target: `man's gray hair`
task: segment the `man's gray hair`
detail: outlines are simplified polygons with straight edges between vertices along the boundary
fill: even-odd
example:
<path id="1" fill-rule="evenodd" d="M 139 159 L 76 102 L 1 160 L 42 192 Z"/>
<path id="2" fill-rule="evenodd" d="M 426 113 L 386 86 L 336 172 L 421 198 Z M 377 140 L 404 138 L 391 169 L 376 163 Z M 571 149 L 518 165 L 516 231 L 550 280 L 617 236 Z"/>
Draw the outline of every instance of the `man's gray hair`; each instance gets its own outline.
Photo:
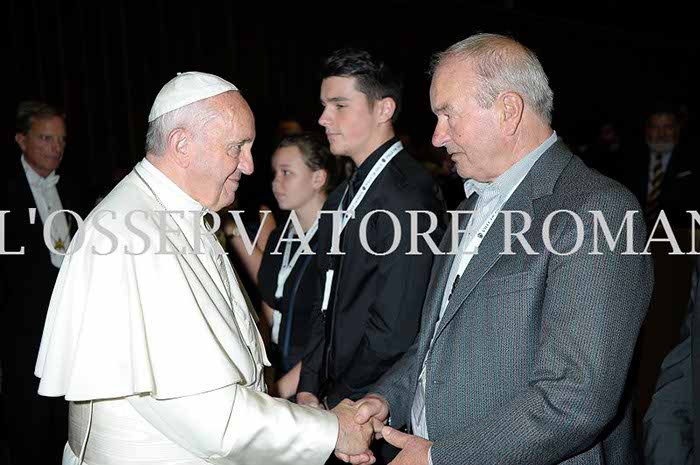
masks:
<path id="1" fill-rule="evenodd" d="M 175 129 L 179 128 L 196 129 L 201 126 L 206 119 L 206 114 L 210 109 L 205 100 L 195 102 L 164 114 L 151 122 L 148 127 L 145 146 L 146 152 L 158 156 L 162 155 L 165 151 L 167 147 L 167 140 L 170 133 Z M 193 130 L 192 133 L 196 138 L 197 130 Z"/>
<path id="2" fill-rule="evenodd" d="M 504 35 L 480 33 L 472 36 L 453 45 L 446 50 L 434 55 L 431 65 L 431 74 L 435 73 L 436 69 L 447 60 L 456 59 L 470 61 L 480 82 L 476 97 L 478 104 L 483 108 L 490 108 L 500 93 L 510 91 L 517 92 L 544 122 L 551 125 L 551 115 L 553 108 L 553 94 L 547 77 L 535 53 L 515 40 Z"/>

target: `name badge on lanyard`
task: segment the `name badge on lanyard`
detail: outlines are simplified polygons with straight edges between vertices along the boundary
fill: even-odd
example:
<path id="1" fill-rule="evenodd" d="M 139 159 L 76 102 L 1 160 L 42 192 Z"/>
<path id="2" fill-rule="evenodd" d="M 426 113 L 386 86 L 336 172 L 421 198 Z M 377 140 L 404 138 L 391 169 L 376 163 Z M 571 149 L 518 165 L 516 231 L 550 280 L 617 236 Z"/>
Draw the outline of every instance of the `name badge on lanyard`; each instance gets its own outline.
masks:
<path id="1" fill-rule="evenodd" d="M 386 151 L 373 167 L 365 179 L 342 217 L 340 228 L 340 232 L 342 232 L 374 182 L 379 175 L 388 164 L 403 148 L 402 142 L 397 141 Z M 322 312 L 327 311 L 330 299 L 334 274 L 334 270 L 331 269 L 326 272 L 324 287 L 324 294 L 322 302 Z M 348 193 L 349 186 L 347 185 L 339 204 L 338 210 L 342 209 L 343 200 Z"/>
<path id="2" fill-rule="evenodd" d="M 287 280 L 298 260 L 301 254 L 303 247 L 300 245 L 293 256 L 290 258 L 292 245 L 290 240 L 286 242 L 281 266 L 277 276 L 277 287 L 274 295 L 277 302 L 282 298 L 285 284 Z M 279 340 L 279 330 L 281 325 L 282 313 L 277 309 L 273 309 L 273 315 L 272 342 L 277 344 Z M 312 227 L 306 234 L 309 241 L 314 236 L 318 228 L 318 221 L 316 221 Z M 286 238 L 291 239 L 294 237 L 294 229 L 291 227 Z"/>

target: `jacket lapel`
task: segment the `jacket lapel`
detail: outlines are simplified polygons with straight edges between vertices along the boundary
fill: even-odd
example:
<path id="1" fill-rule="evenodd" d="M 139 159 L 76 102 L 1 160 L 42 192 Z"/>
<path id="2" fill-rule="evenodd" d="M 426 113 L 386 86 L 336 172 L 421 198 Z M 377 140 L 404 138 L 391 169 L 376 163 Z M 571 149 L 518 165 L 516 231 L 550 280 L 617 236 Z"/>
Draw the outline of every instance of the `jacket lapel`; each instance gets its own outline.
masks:
<path id="1" fill-rule="evenodd" d="M 444 234 L 439 247 L 440 251 L 445 252 L 445 254 L 436 256 L 434 260 L 433 269 L 429 288 L 425 299 L 422 327 L 431 329 L 429 331 L 423 330 L 419 333 L 423 336 L 419 348 L 420 360 L 424 358 L 432 339 L 439 315 L 445 289 L 455 255 L 447 253 L 452 249 L 452 240 L 451 236 L 452 224 L 450 222 Z M 476 195 L 461 202 L 456 211 L 468 211 L 473 209 L 476 202 Z M 459 229 L 464 230 L 472 214 L 466 214 L 459 217 L 460 220 Z"/>
<path id="2" fill-rule="evenodd" d="M 462 275 L 446 308 L 437 333 L 436 338 L 440 336 L 445 327 L 454 316 L 467 298 L 482 279 L 501 257 L 504 250 L 505 230 L 505 221 L 503 213 L 499 213 L 490 229 L 479 246 L 478 253 L 474 255 Z M 531 218 L 532 214 L 532 203 L 530 195 L 530 176 L 526 177 L 504 205 L 501 212 L 505 210 L 517 212 L 523 212 Z M 511 213 L 511 231 L 522 231 L 524 223 L 523 215 L 519 213 Z M 513 235 L 509 240 L 512 245 L 515 239 Z"/>
<path id="3" fill-rule="evenodd" d="M 562 172 L 573 156 L 562 141 L 558 140 L 538 160 L 502 208 L 501 211 L 512 211 L 511 218 L 511 232 L 517 232 L 523 230 L 524 220 L 523 215 L 516 212 L 523 212 L 530 218 L 534 218 L 533 200 L 552 194 L 554 187 Z M 439 327 L 435 337 L 439 337 L 460 308 L 479 283 L 501 257 L 504 250 L 505 224 L 504 215 L 500 212 L 481 244 L 476 255 L 471 260 L 459 282 L 451 298 L 439 323 Z M 515 236 L 511 236 L 510 241 L 512 250 Z M 539 180 L 535 184 L 534 179 Z"/>

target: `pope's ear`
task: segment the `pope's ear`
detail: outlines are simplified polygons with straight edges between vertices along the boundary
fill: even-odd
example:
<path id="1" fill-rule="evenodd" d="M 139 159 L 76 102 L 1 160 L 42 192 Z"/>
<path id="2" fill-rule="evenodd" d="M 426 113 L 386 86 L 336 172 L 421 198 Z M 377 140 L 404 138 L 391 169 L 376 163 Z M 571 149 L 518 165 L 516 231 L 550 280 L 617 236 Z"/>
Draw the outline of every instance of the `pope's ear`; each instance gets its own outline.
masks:
<path id="1" fill-rule="evenodd" d="M 190 151 L 191 146 L 190 141 L 191 137 L 185 129 L 181 128 L 176 128 L 171 131 L 168 136 L 167 143 L 168 150 L 167 151 L 177 165 L 183 168 L 187 168 L 191 161 L 191 155 Z"/>

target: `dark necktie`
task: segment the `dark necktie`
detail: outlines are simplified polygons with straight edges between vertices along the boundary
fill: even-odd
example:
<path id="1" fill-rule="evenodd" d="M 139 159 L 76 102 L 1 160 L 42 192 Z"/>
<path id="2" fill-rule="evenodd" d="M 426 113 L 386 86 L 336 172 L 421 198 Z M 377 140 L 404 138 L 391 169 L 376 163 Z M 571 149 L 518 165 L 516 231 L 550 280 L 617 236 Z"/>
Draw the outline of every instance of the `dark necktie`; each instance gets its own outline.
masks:
<path id="1" fill-rule="evenodd" d="M 651 184 L 648 192 L 646 206 L 646 217 L 648 227 L 652 227 L 654 224 L 660 211 L 660 199 L 664 174 L 663 172 L 662 155 L 661 153 L 654 153 L 654 162 L 651 177 Z"/>
<path id="2" fill-rule="evenodd" d="M 448 297 L 448 301 L 450 301 L 456 289 L 460 279 L 461 275 L 457 275 L 454 280 L 452 288 Z"/>
<path id="3" fill-rule="evenodd" d="M 351 176 L 348 181 L 348 187 L 347 192 L 344 199 L 342 203 L 343 207 L 342 210 L 347 210 L 355 195 L 358 185 L 357 187 L 358 176 L 356 170 Z"/>

